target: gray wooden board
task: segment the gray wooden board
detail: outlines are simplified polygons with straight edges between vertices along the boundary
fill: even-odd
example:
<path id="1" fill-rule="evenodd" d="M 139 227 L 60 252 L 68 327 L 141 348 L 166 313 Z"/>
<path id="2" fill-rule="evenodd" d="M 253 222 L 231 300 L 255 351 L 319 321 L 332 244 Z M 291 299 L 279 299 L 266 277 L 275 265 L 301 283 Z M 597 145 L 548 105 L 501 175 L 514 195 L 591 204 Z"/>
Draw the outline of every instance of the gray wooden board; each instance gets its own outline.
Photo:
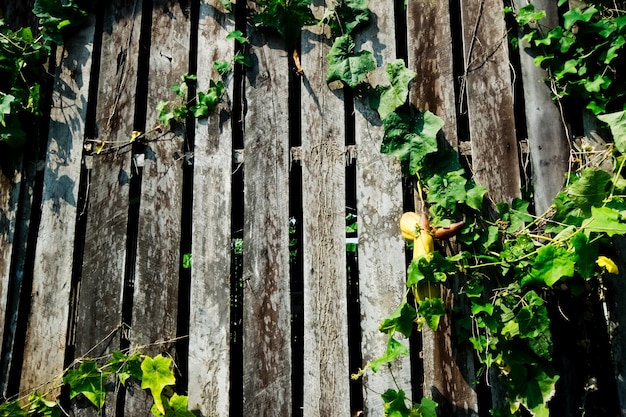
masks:
<path id="1" fill-rule="evenodd" d="M 454 147 L 458 145 L 456 117 L 457 102 L 454 89 L 454 80 L 452 59 L 453 55 L 451 33 L 450 11 L 448 3 L 420 0 L 409 3 L 407 10 L 408 17 L 409 67 L 418 73 L 412 85 L 411 100 L 419 109 L 431 111 L 444 120 L 444 137 L 449 144 Z M 454 349 L 451 316 L 444 317 L 437 332 L 433 332 L 426 328 L 422 331 L 423 359 L 423 395 L 437 399 L 443 407 L 453 407 L 453 409 L 440 410 L 444 413 L 452 413 L 459 416 L 472 415 L 477 412 L 477 396 L 473 382 L 474 369 L 472 352 L 461 349 Z M 453 294 L 458 292 L 459 278 L 455 276 L 453 284 L 458 290 L 453 292 L 445 291 L 442 294 L 446 302 L 447 312 L 460 307 Z"/>
<path id="2" fill-rule="evenodd" d="M 417 73 L 411 85 L 410 101 L 421 111 L 428 110 L 440 117 L 444 122 L 443 131 L 447 140 L 453 147 L 457 147 L 457 117 L 456 112 L 457 102 L 454 89 L 455 81 L 453 71 L 453 55 L 449 4 L 445 2 L 426 0 L 416 0 L 407 2 L 408 56 L 408 67 Z"/>
<path id="3" fill-rule="evenodd" d="M 546 71 L 535 65 L 533 56 L 524 48 L 529 46 L 520 42 L 519 50 L 524 93 L 525 111 L 533 186 L 533 195 L 536 212 L 540 214 L 548 210 L 554 198 L 563 187 L 568 169 L 569 156 L 569 146 L 559 107 L 552 99 L 550 90 L 544 81 L 547 77 Z M 536 8 L 546 10 L 546 18 L 542 19 L 543 30 L 547 31 L 558 24 L 558 11 L 555 3 L 547 0 L 532 1 Z"/>
<path id="4" fill-rule="evenodd" d="M 196 121 L 194 156 L 193 221 L 189 340 L 188 375 L 189 409 L 200 411 L 204 417 L 220 417 L 229 415 L 230 367 L 230 303 L 231 187 L 232 135 L 230 107 L 233 79 L 229 76 L 225 101 L 208 120 Z M 210 79 L 218 77 L 212 70 L 212 63 L 218 60 L 231 60 L 234 54 L 234 40 L 225 40 L 227 33 L 234 29 L 232 16 L 223 14 L 217 0 L 205 1 L 200 4 L 200 18 L 198 39 L 198 79 L 198 87 L 200 91 L 206 90 Z"/>
<path id="5" fill-rule="evenodd" d="M 13 244 L 15 237 L 15 230 L 18 213 L 18 203 L 20 199 L 20 192 L 22 184 L 22 158 L 19 153 L 19 149 L 15 151 L 15 158 L 5 158 L 9 160 L 16 165 L 9 167 L 0 167 L 4 170 L 9 171 L 7 176 L 3 171 L 0 175 L 0 324 L 4 329 L 10 282 L 11 259 L 13 252 Z M 0 337 L 1 342 L 4 337 Z"/>
<path id="6" fill-rule="evenodd" d="M 86 355 L 93 357 L 104 356 L 120 348 L 119 326 L 122 318 L 122 299 L 126 254 L 129 190 L 131 171 L 131 147 L 127 144 L 131 136 L 134 110 L 141 12 L 141 2 L 136 1 L 121 5 L 108 4 L 105 10 L 98 87 L 96 118 L 97 139 L 109 142 L 101 153 L 86 157 L 89 170 L 87 210 L 79 206 L 80 213 L 87 216 L 81 285 L 78 300 L 75 339 L 77 358 Z M 117 389 L 113 390 L 107 397 L 106 412 L 110 417 L 115 415 Z M 92 407 L 75 409 L 75 414 L 83 416 L 100 414 Z"/>
<path id="7" fill-rule="evenodd" d="M 363 360 L 362 366 L 386 353 L 388 336 L 378 330 L 378 324 L 399 306 L 406 292 L 406 270 L 403 240 L 399 228 L 399 221 L 403 210 L 402 175 L 399 162 L 395 156 L 381 154 L 380 149 L 384 132 L 378 113 L 369 106 L 367 99 L 359 98 L 355 100 L 355 139 L 358 155 L 356 159 L 356 179 L 358 230 L 359 298 L 361 321 L 361 349 Z M 362 48 L 371 51 L 377 62 L 378 69 L 367 77 L 373 85 L 389 85 L 386 73 L 386 65 L 396 59 L 394 12 L 393 1 L 369 2 L 372 24 L 356 32 L 355 41 L 363 44 Z M 409 357 L 401 357 L 389 367 L 376 373 L 368 372 L 363 377 L 364 414 L 369 415 L 381 415 L 385 406 L 380 394 L 391 388 L 401 387 L 411 399 L 411 370 Z M 401 340 L 407 347 L 409 341 Z"/>
<path id="8" fill-rule="evenodd" d="M 504 201 L 510 202 L 513 198 L 520 196 L 520 174 L 514 114 L 511 69 L 508 56 L 507 31 L 502 10 L 502 2 L 494 0 L 460 0 L 463 31 L 465 66 L 465 91 L 467 95 L 467 108 L 472 148 L 472 167 L 475 180 L 480 184 L 488 188 L 490 197 L 497 202 Z"/>
<path id="9" fill-rule="evenodd" d="M 91 54 L 94 35 L 94 18 L 90 24 L 79 31 L 60 48 L 57 58 L 58 66 L 53 94 L 50 121 L 48 150 L 45 164 L 41 219 L 35 255 L 30 313 L 24 349 L 24 358 L 20 388 L 25 391 L 62 376 L 67 331 L 72 273 L 75 227 L 85 119 L 92 58 Z"/>
<path id="10" fill-rule="evenodd" d="M 347 302 L 347 288 L 345 238 L 345 125 L 343 91 L 330 91 L 325 81 L 327 69 L 326 58 L 329 48 L 324 36 L 312 32 L 321 30 L 319 26 L 307 28 L 302 34 L 302 66 L 304 70 L 302 82 L 302 173 L 304 304 L 304 417 L 348 416 L 350 412 L 349 389 Z"/>
<path id="11" fill-rule="evenodd" d="M 182 128 L 171 131 L 167 130 L 146 145 L 142 175 L 132 315 L 130 338 L 131 346 L 144 346 L 142 352 L 149 355 L 155 355 L 168 349 L 172 344 L 155 344 L 176 338 L 177 329 L 179 269 L 181 264 L 180 251 L 183 168 L 185 147 Z M 150 131 L 158 124 L 156 107 L 159 101 L 174 98 L 170 86 L 180 83 L 180 77 L 188 72 L 190 28 L 189 11 L 181 9 L 180 3 L 170 0 L 157 0 L 154 4 L 151 41 L 147 106 L 146 130 Z M 151 395 L 136 389 L 133 395 L 126 395 L 126 415 L 144 416 L 151 405 Z"/>
<path id="12" fill-rule="evenodd" d="M 250 34 L 255 63 L 255 67 L 246 72 L 246 87 L 247 113 L 245 117 L 244 152 L 244 231 L 243 277 L 244 281 L 243 346 L 243 379 L 244 415 L 254 415 L 267 417 L 290 415 L 292 406 L 291 374 L 292 370 L 289 250 L 289 183 L 288 60 L 283 41 L 277 36 L 264 31 Z"/>

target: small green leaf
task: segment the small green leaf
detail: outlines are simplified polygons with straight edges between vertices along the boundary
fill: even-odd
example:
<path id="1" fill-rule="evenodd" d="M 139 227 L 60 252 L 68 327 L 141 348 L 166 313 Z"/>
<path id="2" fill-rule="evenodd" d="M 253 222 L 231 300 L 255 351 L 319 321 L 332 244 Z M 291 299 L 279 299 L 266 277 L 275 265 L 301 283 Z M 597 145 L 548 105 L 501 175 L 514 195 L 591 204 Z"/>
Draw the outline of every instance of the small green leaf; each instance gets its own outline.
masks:
<path id="1" fill-rule="evenodd" d="M 156 408 L 163 414 L 165 414 L 165 410 L 162 402 L 161 393 L 165 387 L 175 384 L 176 380 L 171 367 L 172 360 L 159 354 L 155 358 L 145 357 L 140 365 L 143 372 L 141 387 L 143 389 L 150 389 Z"/>
<path id="2" fill-rule="evenodd" d="M 52 401 L 48 400 L 43 396 L 36 391 L 35 391 L 29 395 L 28 402 L 30 405 L 29 409 L 28 414 L 40 417 L 61 417 L 62 413 L 62 410 L 60 406 L 56 401 Z M 0 409 L 0 416 L 4 416 L 3 415 Z M 15 416 L 20 416 L 19 412 Z"/>
<path id="3" fill-rule="evenodd" d="M 419 304 L 418 311 L 419 315 L 423 317 L 425 321 L 428 326 L 432 331 L 436 331 L 438 327 L 441 317 L 445 315 L 445 306 L 441 298 L 426 298 Z"/>
<path id="4" fill-rule="evenodd" d="M 222 76 L 225 74 L 229 73 L 232 69 L 232 64 L 231 66 L 230 62 L 221 60 L 222 61 L 215 61 L 213 64 L 213 68 Z"/>
<path id="5" fill-rule="evenodd" d="M 249 39 L 242 34 L 244 33 L 239 30 L 236 30 L 229 32 L 226 37 L 226 39 L 234 39 L 241 44 L 249 43 Z"/>
<path id="6" fill-rule="evenodd" d="M 390 336 L 388 340 L 386 352 L 385 354 L 374 360 L 369 364 L 371 368 L 376 373 L 381 366 L 394 361 L 400 356 L 408 356 L 409 352 L 408 348 L 403 344 Z"/>
<path id="7" fill-rule="evenodd" d="M 1 101 L 0 102 L 0 123 L 5 126 L 4 117 L 6 115 L 11 114 L 11 104 L 15 101 L 15 97 L 12 95 L 8 94 L 3 96 Z"/>
<path id="8" fill-rule="evenodd" d="M 192 254 L 190 253 L 185 253 L 184 255 L 183 253 L 182 265 L 184 269 L 188 269 L 191 268 L 192 264 Z"/>
<path id="9" fill-rule="evenodd" d="M 417 316 L 417 312 L 411 305 L 404 301 L 392 314 L 380 323 L 379 330 L 382 332 L 393 336 L 396 331 L 402 334 L 407 338 L 411 336 L 414 326 L 414 321 Z"/>

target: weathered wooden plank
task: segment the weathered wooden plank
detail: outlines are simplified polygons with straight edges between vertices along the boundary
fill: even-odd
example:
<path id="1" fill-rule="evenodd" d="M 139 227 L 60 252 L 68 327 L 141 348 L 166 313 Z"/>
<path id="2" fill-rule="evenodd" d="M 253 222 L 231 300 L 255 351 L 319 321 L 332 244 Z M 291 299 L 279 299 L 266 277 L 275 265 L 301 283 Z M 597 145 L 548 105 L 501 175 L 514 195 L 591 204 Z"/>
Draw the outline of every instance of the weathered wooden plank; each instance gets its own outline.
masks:
<path id="1" fill-rule="evenodd" d="M 91 24 L 80 30 L 59 50 L 57 71 L 50 118 L 49 141 L 44 176 L 41 219 L 35 256 L 30 313 L 26 335 L 21 383 L 21 390 L 32 388 L 62 375 L 68 321 L 73 259 L 75 227 L 85 119 L 92 58 L 91 54 L 94 35 L 94 18 Z"/>
<path id="2" fill-rule="evenodd" d="M 512 82 L 511 78 L 507 44 L 507 31 L 502 10 L 502 2 L 498 0 L 460 0 L 463 34 L 465 71 L 464 76 L 464 90 L 467 96 L 467 108 L 472 146 L 472 167 L 475 180 L 489 189 L 490 197 L 496 201 L 507 201 L 520 196 L 520 175 L 513 103 Z"/>
<path id="3" fill-rule="evenodd" d="M 444 120 L 444 138 L 453 148 L 458 146 L 456 110 L 457 102 L 454 88 L 453 55 L 450 8 L 448 3 L 425 1 L 414 1 L 407 4 L 409 53 L 408 66 L 418 74 L 412 83 L 411 102 L 422 110 L 430 110 Z M 440 412 L 446 415 L 469 416 L 477 414 L 477 395 L 473 384 L 474 368 L 472 353 L 455 347 L 453 343 L 452 330 L 454 325 L 449 314 L 441 320 L 438 332 L 433 332 L 426 328 L 422 331 L 423 395 L 435 399 L 439 402 Z M 452 292 L 443 287 L 442 295 L 446 304 L 447 312 L 460 307 L 454 294 L 458 293 L 459 277 L 454 279 Z"/>
<path id="4" fill-rule="evenodd" d="M 277 36 L 264 31 L 251 34 L 252 50 L 256 67 L 248 71 L 247 77 L 249 84 L 246 89 L 247 113 L 245 121 L 244 150 L 244 252 L 243 275 L 246 282 L 244 289 L 243 338 L 243 358 L 244 415 L 275 416 L 286 416 L 292 414 L 291 375 L 292 369 L 289 252 L 288 244 L 289 200 L 289 150 L 288 93 L 289 71 L 288 60 L 283 41 Z"/>
<path id="5" fill-rule="evenodd" d="M 96 140 L 107 142 L 102 154 L 87 156 L 88 182 L 87 210 L 81 207 L 81 215 L 87 215 L 81 284 L 76 315 L 75 344 L 77 357 L 87 355 L 99 358 L 120 348 L 120 333 L 114 333 L 121 323 L 124 274 L 126 258 L 129 188 L 131 173 L 131 148 L 128 142 L 131 136 L 135 102 L 141 11 L 141 2 L 136 1 L 123 4 L 113 3 L 105 5 L 98 85 L 96 117 Z M 115 416 L 117 389 L 110 393 L 105 405 L 107 415 Z M 100 414 L 92 407 L 75 409 L 75 414 L 83 416 Z"/>
<path id="6" fill-rule="evenodd" d="M 10 283 L 11 260 L 13 252 L 13 244 L 15 237 L 15 230 L 18 213 L 18 204 L 20 196 L 22 177 L 21 171 L 23 158 L 20 154 L 21 150 L 14 150 L 15 155 L 8 158 L 5 157 L 0 164 L 6 164 L 1 166 L 2 170 L 0 173 L 0 325 L 4 328 Z M 0 337 L 1 342 L 4 337 Z"/>
<path id="7" fill-rule="evenodd" d="M 445 2 L 423 0 L 409 1 L 407 5 L 408 59 L 407 66 L 417 74 L 411 85 L 410 102 L 423 111 L 428 110 L 440 117 L 445 123 L 443 129 L 446 139 L 454 148 L 457 144 L 457 120 L 456 109 L 457 105 L 454 87 L 455 83 L 453 68 L 453 52 L 451 29 L 451 20 L 449 4 Z"/>
<path id="8" fill-rule="evenodd" d="M 522 79 L 523 80 L 526 123 L 532 173 L 534 203 L 536 212 L 540 214 L 546 211 L 552 203 L 553 199 L 562 188 L 565 180 L 565 174 L 568 170 L 569 152 L 569 146 L 560 110 L 558 106 L 552 99 L 549 87 L 545 83 L 547 72 L 534 64 L 534 58 L 527 49 L 528 44 L 521 44 L 519 49 Z M 541 22 L 546 31 L 558 24 L 558 11 L 555 3 L 547 0 L 532 1 L 536 8 L 546 10 L 546 17 Z"/>
<path id="9" fill-rule="evenodd" d="M 147 354 L 154 355 L 167 349 L 169 345 L 151 345 L 156 342 L 175 339 L 177 332 L 178 294 L 179 281 L 183 175 L 182 167 L 184 162 L 184 130 L 176 127 L 145 145 L 143 156 L 144 164 L 142 173 L 136 256 L 130 341 L 133 346 L 149 345 L 141 350 Z M 177 0 L 156 0 L 153 7 L 146 123 L 146 131 L 158 125 L 158 113 L 156 109 L 158 102 L 172 97 L 171 86 L 180 83 L 180 76 L 188 72 L 190 29 L 189 10 L 185 10 Z M 151 406 L 151 396 L 136 389 L 134 394 L 126 397 L 126 415 L 145 415 Z"/>
<path id="10" fill-rule="evenodd" d="M 229 415 L 230 367 L 230 300 L 231 188 L 232 134 L 230 107 L 230 99 L 206 120 L 197 120 L 195 133 L 192 244 L 193 264 L 191 272 L 188 375 L 189 409 L 200 410 L 205 417 L 220 417 Z M 234 26 L 230 16 L 225 15 L 218 6 L 219 0 L 201 2 L 198 38 L 198 87 L 202 92 L 208 87 L 210 78 L 218 75 L 212 71 L 212 63 L 218 60 L 231 60 L 234 54 L 234 41 L 224 39 Z M 227 87 L 227 98 L 232 97 L 232 76 Z"/>
<path id="11" fill-rule="evenodd" d="M 367 99 L 359 98 L 354 103 L 355 142 L 359 153 L 356 162 L 356 174 L 358 233 L 359 296 L 361 318 L 361 349 L 364 365 L 384 354 L 387 347 L 387 336 L 378 330 L 379 323 L 398 307 L 406 291 L 404 243 L 400 233 L 398 223 L 403 207 L 402 175 L 399 162 L 394 156 L 380 154 L 380 147 L 384 131 L 377 112 L 370 107 Z M 356 42 L 363 42 L 363 48 L 371 51 L 377 60 L 378 70 L 368 76 L 373 85 L 387 85 L 386 64 L 396 59 L 394 12 L 393 1 L 369 2 L 373 23 L 358 31 L 355 38 Z M 391 368 L 364 375 L 363 382 L 364 414 L 369 415 L 380 415 L 385 407 L 380 394 L 399 385 L 411 399 L 411 370 L 409 357 L 404 357 L 392 364 Z"/>
<path id="12" fill-rule="evenodd" d="M 320 27 L 311 27 L 302 33 L 302 42 L 307 48 L 302 57 L 303 74 L 302 81 L 302 191 L 303 223 L 304 338 L 304 417 L 333 416 L 348 416 L 350 412 L 348 349 L 346 257 L 345 246 L 345 125 L 343 91 L 330 91 L 325 81 L 327 69 L 326 58 L 329 48 L 324 36 L 313 31 L 320 31 Z"/>

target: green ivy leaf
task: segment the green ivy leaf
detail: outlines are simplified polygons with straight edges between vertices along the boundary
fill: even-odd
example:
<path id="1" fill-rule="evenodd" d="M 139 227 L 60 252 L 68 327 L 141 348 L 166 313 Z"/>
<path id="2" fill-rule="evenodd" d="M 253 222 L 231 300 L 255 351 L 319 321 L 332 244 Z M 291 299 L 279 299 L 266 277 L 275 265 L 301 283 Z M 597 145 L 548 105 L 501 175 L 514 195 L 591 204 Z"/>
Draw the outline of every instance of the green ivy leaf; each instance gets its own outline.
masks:
<path id="1" fill-rule="evenodd" d="M 376 64 L 371 52 L 365 51 L 355 52 L 355 45 L 354 41 L 350 35 L 344 35 L 336 39 L 327 56 L 328 66 L 328 71 L 326 81 L 328 83 L 335 81 L 341 81 L 346 85 L 354 89 L 363 83 L 368 73 L 376 69 Z"/>
<path id="2" fill-rule="evenodd" d="M 385 393 L 382 394 L 382 398 L 384 402 L 384 413 L 385 417 L 410 417 L 413 415 L 419 416 L 419 414 L 412 414 L 410 409 L 406 405 L 406 395 L 404 391 L 400 389 L 396 391 L 392 389 L 388 389 Z"/>
<path id="3" fill-rule="evenodd" d="M 185 253 L 184 255 L 183 253 L 182 265 L 184 269 L 188 269 L 191 268 L 192 264 L 192 254 L 190 253 Z"/>
<path id="4" fill-rule="evenodd" d="M 381 94 L 378 110 L 381 120 L 384 120 L 388 115 L 406 102 L 409 91 L 409 83 L 416 75 L 416 73 L 406 68 L 404 61 L 400 59 L 387 64 L 386 71 L 391 85 L 385 88 Z"/>
<path id="5" fill-rule="evenodd" d="M 8 401 L 0 403 L 0 417 L 26 417 L 27 415 L 26 411 L 21 408 L 19 400 L 11 400 L 13 401 Z"/>
<path id="6" fill-rule="evenodd" d="M 156 417 L 195 417 L 195 414 L 188 410 L 188 397 L 179 395 L 175 393 L 169 398 L 165 396 L 163 401 L 165 412 L 161 413 L 155 404 L 153 405 L 151 410 L 152 414 Z"/>
<path id="7" fill-rule="evenodd" d="M 594 7 L 592 6 L 587 8 L 583 11 L 578 7 L 571 10 L 563 14 L 564 23 L 563 25 L 566 30 L 570 30 L 576 23 L 581 22 L 589 22 L 599 11 Z"/>
<path id="8" fill-rule="evenodd" d="M 65 27 L 82 25 L 86 21 L 88 14 L 78 6 L 74 0 L 35 0 L 33 8 L 33 12 L 39 19 L 39 23 L 43 28 L 45 38 L 58 44 L 62 44 L 62 31 Z"/>
<path id="9" fill-rule="evenodd" d="M 52 401 L 48 400 L 43 396 L 36 391 L 29 395 L 28 403 L 30 404 L 28 414 L 40 417 L 61 417 L 62 413 L 62 409 L 56 401 Z M 2 416 L 1 411 L 0 412 L 0 416 Z M 17 415 L 20 416 L 19 412 Z"/>
<path id="10" fill-rule="evenodd" d="M 145 357 L 140 365 L 143 372 L 141 387 L 143 389 L 150 389 L 156 408 L 163 414 L 165 414 L 165 410 L 162 402 L 161 393 L 164 388 L 171 385 L 174 385 L 176 381 L 171 366 L 172 360 L 159 354 L 155 358 Z"/>
<path id="11" fill-rule="evenodd" d="M 106 397 L 105 383 L 109 372 L 102 372 L 98 367 L 97 363 L 91 360 L 86 360 L 81 362 L 78 369 L 72 369 L 67 372 L 62 381 L 70 386 L 70 400 L 81 394 L 86 398 L 99 410 L 101 409 L 104 404 Z"/>
<path id="12" fill-rule="evenodd" d="M 243 44 L 248 43 L 249 39 L 243 35 L 245 34 L 239 30 L 236 30 L 229 32 L 226 37 L 226 39 L 235 39 L 238 43 Z"/>
<path id="13" fill-rule="evenodd" d="M 141 357 L 139 353 L 128 356 L 119 351 L 115 351 L 107 364 L 107 368 L 112 370 L 118 377 L 122 385 L 126 385 L 127 381 L 132 378 L 137 381 L 141 381 L 143 372 L 142 372 L 140 359 Z"/>
<path id="14" fill-rule="evenodd" d="M 380 323 L 379 328 L 380 331 L 391 336 L 396 332 L 403 334 L 407 338 L 411 336 L 414 326 L 414 321 L 417 316 L 417 312 L 411 305 L 404 301 L 392 314 Z"/>

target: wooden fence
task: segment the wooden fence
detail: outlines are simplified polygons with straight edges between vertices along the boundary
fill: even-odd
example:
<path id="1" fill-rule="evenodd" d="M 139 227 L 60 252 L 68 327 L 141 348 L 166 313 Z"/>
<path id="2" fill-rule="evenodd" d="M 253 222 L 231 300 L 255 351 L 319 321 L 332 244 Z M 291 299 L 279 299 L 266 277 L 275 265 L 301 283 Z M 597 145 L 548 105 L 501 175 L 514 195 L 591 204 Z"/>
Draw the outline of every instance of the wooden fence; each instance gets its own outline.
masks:
<path id="1" fill-rule="evenodd" d="M 246 24 L 247 9 L 255 4 L 238 0 L 233 12 L 226 13 L 219 0 L 120 0 L 105 2 L 86 27 L 74 33 L 56 55 L 49 125 L 31 130 L 42 145 L 4 159 L 0 183 L 0 322 L 3 326 L 0 388 L 5 396 L 40 386 L 60 375 L 65 366 L 83 355 L 97 357 L 125 347 L 144 346 L 147 353 L 170 352 L 177 360 L 182 383 L 189 395 L 189 406 L 203 416 L 383 416 L 383 405 L 379 393 L 398 384 L 414 398 L 431 395 L 440 402 L 441 416 L 486 416 L 492 399 L 488 385 L 475 385 L 473 356 L 451 342 L 455 324 L 446 319 L 438 333 L 425 332 L 410 340 L 412 355 L 395 364 L 392 371 L 365 376 L 365 386 L 350 381 L 350 374 L 385 351 L 386 339 L 376 327 L 397 306 L 404 292 L 406 264 L 403 242 L 397 224 L 401 213 L 412 204 L 395 159 L 379 153 L 383 127 L 364 99 L 327 87 L 325 78 L 329 45 L 320 26 L 304 28 L 301 41 L 302 76 L 295 74 L 281 38 Z M 355 39 L 373 53 L 379 67 L 399 57 L 417 74 L 410 94 L 412 103 L 445 119 L 444 136 L 469 162 L 476 180 L 487 187 L 493 200 L 511 200 L 532 183 L 537 212 L 546 209 L 560 188 L 568 166 L 569 150 L 560 114 L 529 55 L 510 49 L 501 0 L 407 1 L 371 0 L 372 24 Z M 237 44 L 225 36 L 236 28 L 249 35 L 254 66 L 228 76 L 226 98 L 207 120 L 190 120 L 185 128 L 152 135 L 154 140 L 129 143 L 132 131 L 146 132 L 158 125 L 156 103 L 173 97 L 170 88 L 184 73 L 197 73 L 199 90 L 207 89 L 215 60 L 231 60 Z M 111 390 L 104 415 L 147 416 L 151 401 L 139 391 Z M 607 409 L 626 415 L 623 356 L 617 342 L 608 372 L 614 390 L 601 390 Z M 346 251 L 346 214 L 358 217 L 358 255 Z M 553 400 L 563 416 L 576 415 L 564 393 Z M 623 338 L 617 311 L 611 340 Z M 192 269 L 182 268 L 182 256 L 192 253 Z M 370 78 L 373 84 L 384 82 L 381 68 Z M 315 0 L 315 14 L 322 16 L 325 2 Z M 94 415 L 94 410 L 77 407 L 75 415 Z M 563 350 L 564 362 L 581 360 Z M 94 151 L 102 140 L 109 144 L 100 154 Z M 557 7 L 547 0 L 534 2 L 548 8 Z M 591 134 L 571 126 L 571 134 Z M 232 249 L 243 241 L 243 255 Z M 608 348 L 598 356 L 610 359 Z"/>

